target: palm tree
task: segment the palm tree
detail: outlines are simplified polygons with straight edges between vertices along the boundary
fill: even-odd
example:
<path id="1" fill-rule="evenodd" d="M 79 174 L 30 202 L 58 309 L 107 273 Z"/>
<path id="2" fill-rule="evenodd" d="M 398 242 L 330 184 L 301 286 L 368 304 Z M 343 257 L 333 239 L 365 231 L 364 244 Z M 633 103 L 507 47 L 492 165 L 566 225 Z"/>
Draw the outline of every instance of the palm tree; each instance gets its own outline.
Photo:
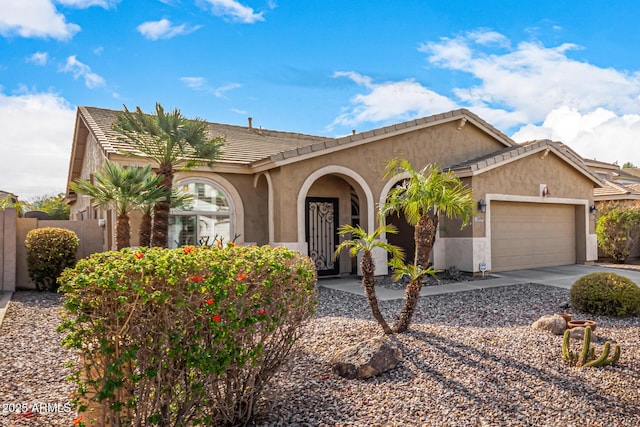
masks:
<path id="1" fill-rule="evenodd" d="M 380 248 L 391 254 L 395 258 L 402 259 L 403 255 L 402 250 L 398 247 L 380 240 L 381 233 L 397 233 L 397 229 L 392 225 L 382 225 L 378 227 L 372 232 L 368 233 L 360 226 L 343 225 L 338 230 L 339 235 L 351 234 L 351 239 L 342 241 L 337 247 L 335 253 L 335 258 L 343 249 L 349 249 L 349 253 L 353 257 L 362 252 L 361 266 L 362 274 L 362 285 L 365 290 L 368 302 L 371 308 L 373 316 L 382 328 L 385 334 L 391 334 L 393 333 L 380 311 L 377 298 L 375 291 L 375 265 L 373 259 L 372 252 L 374 248 Z"/>
<path id="2" fill-rule="evenodd" d="M 162 178 L 160 185 L 167 190 L 164 197 L 155 204 L 153 215 L 153 233 L 152 242 L 154 246 L 167 247 L 168 239 L 168 219 L 170 211 L 170 199 L 169 192 L 173 184 L 173 178 L 177 167 L 191 168 L 202 162 L 206 162 L 210 167 L 220 155 L 223 137 L 209 138 L 207 134 L 207 123 L 200 119 L 186 119 L 177 108 L 167 113 L 160 104 L 156 103 L 155 115 L 147 115 L 138 106 L 133 113 L 124 106 L 124 112 L 119 114 L 113 129 L 122 135 L 123 141 L 127 143 L 135 150 L 147 156 L 155 162 L 158 168 L 157 172 Z"/>
<path id="3" fill-rule="evenodd" d="M 164 192 L 157 195 L 151 194 L 147 195 L 138 208 L 143 213 L 139 231 L 139 245 L 148 247 L 151 245 L 152 225 L 152 216 L 155 204 L 161 199 L 165 197 Z M 170 206 L 172 208 L 183 208 L 188 205 L 193 201 L 193 196 L 178 189 L 172 189 Z"/>
<path id="4" fill-rule="evenodd" d="M 414 265 L 420 267 L 426 272 L 429 267 L 429 261 L 432 249 L 435 242 L 440 213 L 449 218 L 461 218 L 464 225 L 468 224 L 473 208 L 473 198 L 471 189 L 465 187 L 461 180 L 451 171 L 444 171 L 438 166 L 430 164 L 419 171 L 415 170 L 407 160 L 395 159 L 388 163 L 385 174 L 386 179 L 400 175 L 407 177 L 402 184 L 390 190 L 386 201 L 381 210 L 380 215 L 384 217 L 389 214 L 403 212 L 409 224 L 415 227 L 414 233 L 415 249 Z M 411 282 L 407 287 L 405 301 L 401 317 L 397 324 L 396 332 L 403 332 L 408 326 L 416 306 L 424 280 L 420 279 Z"/>
<path id="5" fill-rule="evenodd" d="M 125 168 L 119 165 L 106 160 L 101 171 L 95 174 L 95 184 L 79 178 L 70 188 L 80 194 L 90 196 L 97 206 L 113 208 L 116 212 L 116 250 L 130 246 L 130 233 L 129 212 L 137 208 L 145 198 L 158 198 L 164 194 L 165 189 L 159 186 L 161 177 L 154 175 L 150 166 Z"/>

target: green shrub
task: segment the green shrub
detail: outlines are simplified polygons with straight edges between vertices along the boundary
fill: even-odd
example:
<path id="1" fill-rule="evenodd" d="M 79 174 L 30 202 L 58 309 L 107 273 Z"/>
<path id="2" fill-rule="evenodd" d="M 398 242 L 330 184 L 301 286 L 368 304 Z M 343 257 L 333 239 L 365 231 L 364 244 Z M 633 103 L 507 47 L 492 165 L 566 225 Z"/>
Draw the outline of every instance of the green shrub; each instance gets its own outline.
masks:
<path id="1" fill-rule="evenodd" d="M 640 289 L 634 282 L 627 278 L 614 273 L 596 272 L 582 277 L 573 284 L 570 290 L 570 304 L 574 309 L 595 315 L 614 316 L 619 317 L 640 315 Z"/>
<path id="2" fill-rule="evenodd" d="M 31 279 L 39 290 L 49 290 L 53 291 L 57 290 L 57 279 L 65 268 L 71 267 L 75 264 L 78 245 L 79 240 L 75 232 L 66 229 L 51 227 L 47 227 L 30 230 L 26 237 L 25 243 L 27 251 L 27 263 L 29 275 Z"/>
<path id="3" fill-rule="evenodd" d="M 256 401 L 266 383 L 289 357 L 293 345 L 300 335 L 302 323 L 314 313 L 316 302 L 316 278 L 314 266 L 310 259 L 286 248 L 241 247 L 229 242 L 225 247 L 187 247 L 175 249 L 152 248 L 135 251 L 129 249 L 92 255 L 64 273 L 60 280 L 67 313 L 59 330 L 67 332 L 64 345 L 79 350 L 82 357 L 75 367 L 74 379 L 78 386 L 77 403 L 81 412 L 87 409 L 86 405 L 98 406 L 98 412 L 88 417 L 99 418 L 98 424 L 123 425 L 128 422 L 134 425 L 235 425 L 245 423 L 254 415 Z"/>
<path id="4" fill-rule="evenodd" d="M 615 205 L 605 209 L 598 217 L 596 225 L 596 233 L 598 241 L 598 245 L 605 255 L 612 257 L 617 263 L 624 263 L 628 257 L 633 247 L 640 239 L 640 210 L 637 206 L 619 205 Z"/>

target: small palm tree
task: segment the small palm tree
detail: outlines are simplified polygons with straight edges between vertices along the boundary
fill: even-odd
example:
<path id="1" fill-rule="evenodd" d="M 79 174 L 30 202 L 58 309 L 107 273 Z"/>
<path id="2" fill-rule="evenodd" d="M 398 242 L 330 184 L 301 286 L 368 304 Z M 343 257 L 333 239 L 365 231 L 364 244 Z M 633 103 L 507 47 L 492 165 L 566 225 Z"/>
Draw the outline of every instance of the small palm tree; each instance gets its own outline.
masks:
<path id="1" fill-rule="evenodd" d="M 400 281 L 405 275 L 410 279 L 405 290 L 405 301 L 402 310 L 398 319 L 392 328 L 394 332 L 402 332 L 406 331 L 412 320 L 416 308 L 419 301 L 419 294 L 424 282 L 425 275 L 435 276 L 441 270 L 435 270 L 433 266 L 429 266 L 426 270 L 421 266 L 414 264 L 405 264 L 402 260 L 393 258 L 389 264 L 394 270 L 393 277 L 395 281 Z"/>
<path id="2" fill-rule="evenodd" d="M 444 171 L 438 166 L 431 164 L 427 165 L 421 171 L 416 171 L 408 161 L 400 159 L 394 159 L 388 163 L 385 174 L 385 179 L 400 175 L 408 176 L 401 185 L 391 189 L 387 199 L 380 211 L 380 216 L 384 217 L 389 214 L 403 212 L 407 221 L 414 226 L 415 255 L 414 264 L 426 272 L 429 267 L 429 259 L 435 242 L 440 213 L 449 218 L 461 218 L 464 225 L 468 224 L 473 208 L 473 197 L 472 190 L 466 187 L 453 171 Z M 418 280 L 414 286 L 407 287 L 407 295 L 400 319 L 397 325 L 403 327 L 395 328 L 396 332 L 403 332 L 407 328 L 413 315 L 422 285 L 422 280 Z"/>
<path id="3" fill-rule="evenodd" d="M 161 105 L 157 102 L 154 116 L 145 114 L 138 106 L 134 112 L 129 111 L 124 105 L 124 112 L 119 115 L 113 129 L 122 135 L 122 140 L 129 144 L 132 148 L 147 156 L 157 164 L 157 173 L 162 177 L 160 185 L 166 189 L 165 196 L 155 204 L 153 215 L 153 233 L 152 242 L 153 246 L 167 247 L 168 241 L 168 220 L 170 212 L 170 191 L 172 187 L 174 174 L 179 165 L 185 168 L 191 168 L 203 162 L 211 166 L 221 153 L 223 138 L 219 137 L 212 138 L 208 137 L 207 124 L 203 119 L 186 119 L 177 108 L 167 113 Z"/>
<path id="4" fill-rule="evenodd" d="M 116 211 L 116 250 L 130 246 L 130 232 L 129 213 L 140 205 L 145 198 L 158 198 L 164 194 L 164 189 L 158 185 L 161 178 L 153 174 L 150 166 L 125 168 L 117 164 L 112 163 L 107 160 L 100 172 L 95 175 L 95 184 L 79 178 L 70 188 L 80 194 L 90 196 L 96 205 L 102 207 L 108 207 Z"/>
<path id="5" fill-rule="evenodd" d="M 392 225 L 381 225 L 372 232 L 368 233 L 360 226 L 343 225 L 337 231 L 341 235 L 351 234 L 351 239 L 342 241 L 337 247 L 335 254 L 335 258 L 343 249 L 349 249 L 350 256 L 355 257 L 362 251 L 361 267 L 362 275 L 362 285 L 365 290 L 368 302 L 371 308 L 373 316 L 382 328 L 385 334 L 392 334 L 393 332 L 387 323 L 380 311 L 377 298 L 375 291 L 375 264 L 373 260 L 372 252 L 374 248 L 380 248 L 391 254 L 394 258 L 402 259 L 403 255 L 402 250 L 398 247 L 380 240 L 380 236 L 384 233 L 397 233 L 397 229 Z"/>

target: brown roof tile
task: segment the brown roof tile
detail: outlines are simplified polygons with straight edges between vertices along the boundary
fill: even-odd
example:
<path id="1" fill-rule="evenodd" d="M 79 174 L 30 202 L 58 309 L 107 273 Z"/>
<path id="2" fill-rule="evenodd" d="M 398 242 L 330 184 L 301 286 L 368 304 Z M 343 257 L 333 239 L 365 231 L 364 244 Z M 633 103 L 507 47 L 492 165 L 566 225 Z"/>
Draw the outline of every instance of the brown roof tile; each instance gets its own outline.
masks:
<path id="1" fill-rule="evenodd" d="M 222 156 L 219 162 L 239 164 L 250 164 L 277 154 L 333 140 L 332 138 L 323 137 L 287 132 L 214 123 L 208 123 L 208 129 L 211 137 L 223 136 L 225 141 L 222 150 Z M 119 111 L 90 107 L 79 107 L 80 111 L 89 127 L 96 137 L 106 153 L 131 152 L 131 146 L 119 140 L 119 134 L 112 129 Z"/>

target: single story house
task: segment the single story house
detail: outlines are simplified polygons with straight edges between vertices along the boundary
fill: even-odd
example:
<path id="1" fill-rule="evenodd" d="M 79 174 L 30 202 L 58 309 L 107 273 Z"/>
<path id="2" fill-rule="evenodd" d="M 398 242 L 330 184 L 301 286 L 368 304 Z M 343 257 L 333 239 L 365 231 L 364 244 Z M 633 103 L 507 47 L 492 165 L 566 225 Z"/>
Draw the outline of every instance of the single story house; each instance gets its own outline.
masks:
<path id="1" fill-rule="evenodd" d="M 320 276 L 353 273 L 358 268 L 346 253 L 334 261 L 333 254 L 340 237 L 335 232 L 341 224 L 359 224 L 366 230 L 372 230 L 377 224 L 377 211 L 392 187 L 403 180 L 404 175 L 382 180 L 387 162 L 394 158 L 405 158 L 418 170 L 431 162 L 452 170 L 473 190 L 475 209 L 471 224 L 463 228 L 458 221 L 441 219 L 432 261 L 437 268 L 457 267 L 468 272 L 496 271 L 590 262 L 598 257 L 592 210 L 594 189 L 602 186 L 602 182 L 580 157 L 561 143 L 543 140 L 520 145 L 466 108 L 337 138 L 276 131 L 253 126 L 251 120 L 244 126 L 208 123 L 211 136 L 223 136 L 225 140 L 222 157 L 211 168 L 205 165 L 176 174 L 174 185 L 194 194 L 195 202 L 191 209 L 171 212 L 169 240 L 173 246 L 189 244 L 212 244 L 216 236 L 249 244 L 286 246 L 310 255 L 315 262 Z M 112 129 L 119 111 L 80 106 L 77 111 L 68 182 L 79 178 L 90 179 L 106 159 L 125 165 L 146 165 L 146 158 L 129 154 L 131 150 Z M 89 198 L 77 195 L 67 189 L 72 219 L 100 219 L 105 225 L 105 241 L 113 242 L 114 213 L 94 207 Z M 389 241 L 401 245 L 411 256 L 413 249 L 413 231 L 396 216 L 382 219 L 399 225 L 400 234 L 387 237 Z M 387 272 L 384 254 L 378 254 L 377 274 Z M 137 217 L 133 217 L 132 244 L 136 244 Z"/>

